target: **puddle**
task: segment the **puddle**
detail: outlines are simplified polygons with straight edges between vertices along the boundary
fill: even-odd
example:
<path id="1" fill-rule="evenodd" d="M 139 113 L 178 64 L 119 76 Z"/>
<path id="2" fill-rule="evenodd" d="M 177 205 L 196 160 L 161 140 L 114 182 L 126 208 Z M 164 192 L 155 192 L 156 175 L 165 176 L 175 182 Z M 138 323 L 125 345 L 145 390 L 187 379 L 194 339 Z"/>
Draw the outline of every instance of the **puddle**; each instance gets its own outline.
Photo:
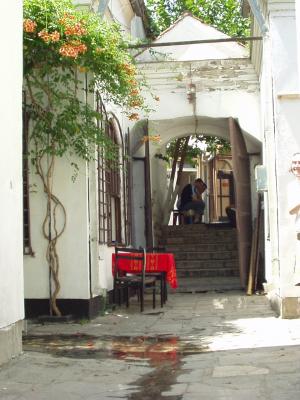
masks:
<path id="1" fill-rule="evenodd" d="M 116 358 L 125 359 L 129 357 L 133 357 L 145 359 L 150 359 L 153 363 L 157 357 L 158 361 L 165 359 L 169 359 L 176 356 L 184 356 L 190 354 L 197 354 L 206 350 L 197 343 L 193 337 L 183 340 L 175 336 L 166 335 L 148 336 L 135 336 L 131 337 L 125 336 L 102 336 L 100 337 L 86 334 L 58 335 L 52 334 L 50 335 L 26 335 L 23 339 L 23 349 L 26 351 L 34 351 L 47 353 L 56 356 L 62 356 L 74 358 Z"/>
<path id="2" fill-rule="evenodd" d="M 33 351 L 46 353 L 58 357 L 67 357 L 81 359 L 116 359 L 123 360 L 132 364 L 137 363 L 142 359 L 146 361 L 153 370 L 130 384 L 138 387 L 139 391 L 129 395 L 128 400 L 180 400 L 183 395 L 161 395 L 165 392 L 168 392 L 177 381 L 177 377 L 182 373 L 183 357 L 190 355 L 206 352 L 208 348 L 202 347 L 199 343 L 199 337 L 197 340 L 192 336 L 185 339 L 181 339 L 176 336 L 165 335 L 151 336 L 137 336 L 133 337 L 123 336 L 103 336 L 99 337 L 91 335 L 82 334 L 64 335 L 55 335 L 28 335 L 23 338 L 23 349 L 26 351 Z M 189 372 L 185 369 L 185 373 Z"/>

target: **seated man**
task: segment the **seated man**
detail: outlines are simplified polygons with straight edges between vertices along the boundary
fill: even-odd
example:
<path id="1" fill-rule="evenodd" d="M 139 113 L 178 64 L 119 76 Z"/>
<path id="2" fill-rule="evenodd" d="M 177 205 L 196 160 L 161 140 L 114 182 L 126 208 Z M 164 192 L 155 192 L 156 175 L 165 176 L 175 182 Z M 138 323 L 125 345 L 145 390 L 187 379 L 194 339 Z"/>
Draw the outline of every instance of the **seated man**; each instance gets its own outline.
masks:
<path id="1" fill-rule="evenodd" d="M 236 227 L 236 210 L 234 205 L 228 205 L 225 210 L 229 221 L 231 226 L 234 227 Z"/>
<path id="2" fill-rule="evenodd" d="M 194 181 L 194 184 L 187 184 L 183 189 L 180 198 L 180 204 L 179 211 L 186 213 L 185 223 L 200 223 L 202 219 L 202 216 L 204 212 L 205 204 L 202 198 L 202 193 L 206 190 L 207 186 L 202 179 L 198 178 Z M 194 219 L 192 216 L 192 211 L 194 215 Z"/>

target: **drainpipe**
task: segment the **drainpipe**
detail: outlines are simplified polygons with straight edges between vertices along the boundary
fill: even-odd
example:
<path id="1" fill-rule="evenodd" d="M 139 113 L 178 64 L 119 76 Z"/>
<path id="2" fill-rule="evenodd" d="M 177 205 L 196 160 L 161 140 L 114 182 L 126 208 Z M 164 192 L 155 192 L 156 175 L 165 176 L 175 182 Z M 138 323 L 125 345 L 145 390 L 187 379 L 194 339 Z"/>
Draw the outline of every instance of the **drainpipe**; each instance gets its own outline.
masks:
<path id="1" fill-rule="evenodd" d="M 250 6 L 252 12 L 259 26 L 261 32 L 264 36 L 268 31 L 268 28 L 265 20 L 258 3 L 257 0 L 247 0 Z"/>
<path id="2" fill-rule="evenodd" d="M 108 5 L 109 1 L 110 0 L 101 0 L 99 3 L 98 10 L 98 12 L 102 17 Z"/>
<path id="3" fill-rule="evenodd" d="M 274 174 L 268 174 L 268 185 L 272 189 L 267 192 L 265 196 L 269 196 L 267 200 L 270 205 L 268 209 L 268 213 L 276 213 L 276 217 L 277 223 L 270 227 L 268 221 L 266 221 L 268 230 L 268 235 L 267 240 L 270 240 L 269 233 L 272 228 L 272 237 L 271 235 L 272 244 L 271 263 L 273 271 L 273 265 L 275 264 L 278 270 L 279 280 L 280 278 L 280 265 L 279 242 L 279 234 L 278 197 L 278 184 L 277 179 L 278 175 L 277 171 L 278 169 L 276 159 L 277 150 L 276 141 L 275 116 L 274 101 L 274 85 L 272 73 L 272 58 L 271 41 L 269 36 L 265 34 L 263 45 L 263 56 L 265 63 L 265 80 L 266 84 L 265 89 L 265 94 L 266 98 L 265 105 L 264 140 L 264 144 L 268 148 L 267 161 L 268 171 L 274 171 Z M 279 284 L 279 297 L 280 295 L 281 288 Z M 268 218 L 269 222 L 273 218 Z M 270 200 L 270 193 L 272 197 Z"/>

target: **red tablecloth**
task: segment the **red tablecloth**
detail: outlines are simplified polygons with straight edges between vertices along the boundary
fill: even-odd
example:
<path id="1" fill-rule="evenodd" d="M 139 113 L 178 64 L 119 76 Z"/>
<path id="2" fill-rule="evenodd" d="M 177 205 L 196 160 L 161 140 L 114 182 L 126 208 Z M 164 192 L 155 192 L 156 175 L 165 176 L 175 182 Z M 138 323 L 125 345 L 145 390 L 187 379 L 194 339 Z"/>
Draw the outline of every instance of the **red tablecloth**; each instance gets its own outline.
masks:
<path id="1" fill-rule="evenodd" d="M 171 288 L 178 288 L 177 279 L 176 268 L 174 256 L 172 253 L 146 253 L 146 272 L 166 272 L 166 279 L 169 284 Z M 141 265 L 140 261 L 135 260 L 119 259 L 119 269 L 129 273 L 141 273 Z M 112 257 L 112 264 L 113 270 L 115 265 L 115 255 L 113 252 Z"/>

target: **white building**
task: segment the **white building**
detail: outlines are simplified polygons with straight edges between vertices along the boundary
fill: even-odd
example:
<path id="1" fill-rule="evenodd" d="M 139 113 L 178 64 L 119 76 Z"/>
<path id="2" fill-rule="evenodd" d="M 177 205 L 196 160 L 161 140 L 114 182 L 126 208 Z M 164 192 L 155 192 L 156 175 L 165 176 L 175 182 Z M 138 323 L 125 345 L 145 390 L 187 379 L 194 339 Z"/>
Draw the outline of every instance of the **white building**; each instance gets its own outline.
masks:
<path id="1" fill-rule="evenodd" d="M 0 161 L 1 220 L 0 235 L 0 352 L 0 365 L 21 352 L 22 330 L 22 321 L 24 316 L 23 305 L 24 300 L 23 279 L 22 206 L 22 4 L 20 0 L 11 2 L 1 2 L 0 7 L 1 62 L 0 67 L 0 82 L 1 86 L 0 101 L 1 112 L 0 117 L 0 132 L 1 138 Z"/>
<path id="2" fill-rule="evenodd" d="M 58 297 L 58 306 L 63 314 L 72 314 L 78 317 L 91 317 L 97 315 L 103 309 L 106 293 L 112 289 L 111 255 L 114 250 L 115 242 L 129 244 L 131 228 L 129 218 L 131 214 L 128 190 L 129 184 L 125 157 L 128 147 L 126 135 L 132 123 L 122 114 L 122 110 L 112 104 L 103 104 L 100 95 L 89 95 L 89 103 L 101 111 L 106 120 L 107 133 L 119 147 L 120 167 L 118 171 L 109 170 L 99 155 L 98 162 L 88 163 L 78 160 L 80 171 L 74 183 L 72 180 L 73 168 L 67 159 L 56 159 L 53 193 L 58 196 L 66 208 L 67 218 L 65 230 L 57 245 L 60 264 L 59 278 L 61 287 Z M 49 294 L 53 289 L 53 283 L 49 276 L 49 268 L 46 258 L 47 240 L 43 237 L 41 229 L 45 216 L 45 195 L 39 178 L 35 173 L 34 166 L 28 165 L 29 173 L 26 182 L 28 190 L 28 201 L 27 226 L 31 226 L 25 233 L 24 281 L 25 293 L 25 309 L 26 317 L 33 317 L 50 314 Z M 105 20 L 118 22 L 126 35 L 130 35 L 134 38 L 145 38 L 144 23 L 145 19 L 143 2 L 137 1 L 112 0 L 110 1 L 75 1 L 77 5 L 101 14 Z"/>
<path id="3" fill-rule="evenodd" d="M 251 227 L 256 211 L 257 197 L 255 171 L 256 165 L 264 165 L 267 172 L 267 183 L 264 198 L 265 221 L 264 226 L 266 289 L 272 303 L 282 317 L 300 317 L 300 288 L 295 286 L 294 277 L 295 271 L 296 238 L 293 219 L 289 214 L 287 204 L 287 185 L 293 178 L 289 171 L 292 154 L 300 150 L 300 138 L 297 119 L 300 109 L 298 58 L 299 60 L 299 22 L 296 18 L 295 1 L 248 1 L 254 16 L 253 35 L 262 36 L 262 40 L 250 42 L 250 56 L 244 47 L 234 42 L 217 42 L 227 36 L 186 14 L 157 39 L 158 43 L 187 40 L 202 40 L 213 39 L 215 43 L 165 47 L 158 47 L 156 55 L 142 50 L 137 57 L 138 65 L 156 96 L 161 97 L 158 103 L 145 92 L 153 112 L 133 126 L 122 114 L 120 109 L 111 105 L 99 104 L 107 114 L 108 130 L 120 149 L 120 161 L 127 147 L 132 159 L 126 168 L 121 168 L 117 178 L 111 171 L 110 178 L 121 183 L 116 186 L 107 185 L 103 165 L 81 163 L 80 173 L 74 184 L 71 179 L 72 171 L 65 160 L 57 162 L 57 178 L 53 190 L 59 193 L 68 210 L 68 223 L 58 246 L 61 262 L 59 304 L 63 312 L 91 317 L 100 311 L 103 299 L 112 288 L 111 256 L 115 242 L 140 245 L 150 245 L 157 241 L 164 210 L 163 206 L 166 194 L 167 172 L 164 163 L 154 155 L 164 152 L 165 146 L 171 139 L 197 133 L 224 137 L 231 140 L 238 209 L 238 222 L 241 283 L 246 286 L 251 244 Z M 49 272 L 45 257 L 46 244 L 39 229 L 43 220 L 42 189 L 32 173 L 29 177 L 30 201 L 30 239 L 24 267 L 26 309 L 28 317 L 49 313 Z M 104 18 L 117 20 L 125 31 L 141 38 L 145 36 L 146 19 L 142 1 L 111 0 L 103 2 L 79 1 L 82 6 L 93 4 L 94 11 L 102 13 Z M 160 135 L 162 141 L 158 144 L 141 141 L 145 135 Z M 191 90 L 195 93 L 191 102 L 188 95 Z"/>
<path id="4" fill-rule="evenodd" d="M 264 190 L 264 205 L 265 215 L 264 226 L 266 290 L 273 306 L 282 317 L 300 317 L 300 287 L 295 285 L 299 262 L 295 264 L 297 242 L 293 217 L 288 210 L 288 185 L 294 178 L 289 171 L 293 154 L 300 151 L 300 139 L 298 117 L 300 110 L 299 75 L 299 21 L 296 17 L 295 1 L 249 1 L 243 4 L 254 15 L 253 36 L 261 36 L 263 40 L 253 41 L 250 45 L 250 57 L 246 56 L 239 45 L 231 43 L 221 43 L 162 47 L 156 47 L 156 57 L 144 50 L 139 56 L 140 68 L 146 75 L 152 88 L 161 100 L 147 122 L 149 134 L 162 136 L 160 146 L 151 145 L 150 152 L 153 216 L 153 230 L 159 230 L 165 196 L 166 179 L 162 163 L 155 157 L 155 153 L 163 153 L 165 145 L 170 139 L 195 133 L 221 136 L 231 140 L 238 208 L 238 223 L 241 284 L 246 286 L 250 255 L 251 239 L 251 223 L 256 213 L 256 197 L 255 166 L 262 164 L 267 172 L 267 181 Z M 192 17 L 186 14 L 157 39 L 157 43 L 181 41 L 183 37 L 187 40 L 219 39 L 225 36 Z M 187 94 L 192 86 L 195 93 L 193 102 L 188 101 Z M 250 167 L 247 172 L 248 161 Z"/>
<path id="5" fill-rule="evenodd" d="M 295 216 L 289 215 L 288 204 L 288 185 L 294 178 L 290 171 L 292 155 L 300 150 L 300 139 L 298 117 L 300 111 L 299 60 L 299 43 L 297 39 L 299 28 L 299 21 L 296 17 L 295 8 L 297 1 L 260 1 L 258 6 L 252 1 L 248 1 L 252 6 L 253 12 L 261 15 L 260 29 L 257 21 L 254 25 L 254 33 L 262 31 L 264 38 L 262 43 L 253 45 L 251 56 L 252 61 L 261 81 L 261 120 L 263 127 L 263 162 L 266 167 L 268 178 L 268 189 L 265 195 L 266 212 L 265 225 L 265 238 L 267 291 L 272 303 L 282 317 L 300 317 L 300 288 L 295 286 L 295 281 L 299 267 L 299 258 L 297 267 L 295 261 L 297 242 L 294 221 Z"/>

